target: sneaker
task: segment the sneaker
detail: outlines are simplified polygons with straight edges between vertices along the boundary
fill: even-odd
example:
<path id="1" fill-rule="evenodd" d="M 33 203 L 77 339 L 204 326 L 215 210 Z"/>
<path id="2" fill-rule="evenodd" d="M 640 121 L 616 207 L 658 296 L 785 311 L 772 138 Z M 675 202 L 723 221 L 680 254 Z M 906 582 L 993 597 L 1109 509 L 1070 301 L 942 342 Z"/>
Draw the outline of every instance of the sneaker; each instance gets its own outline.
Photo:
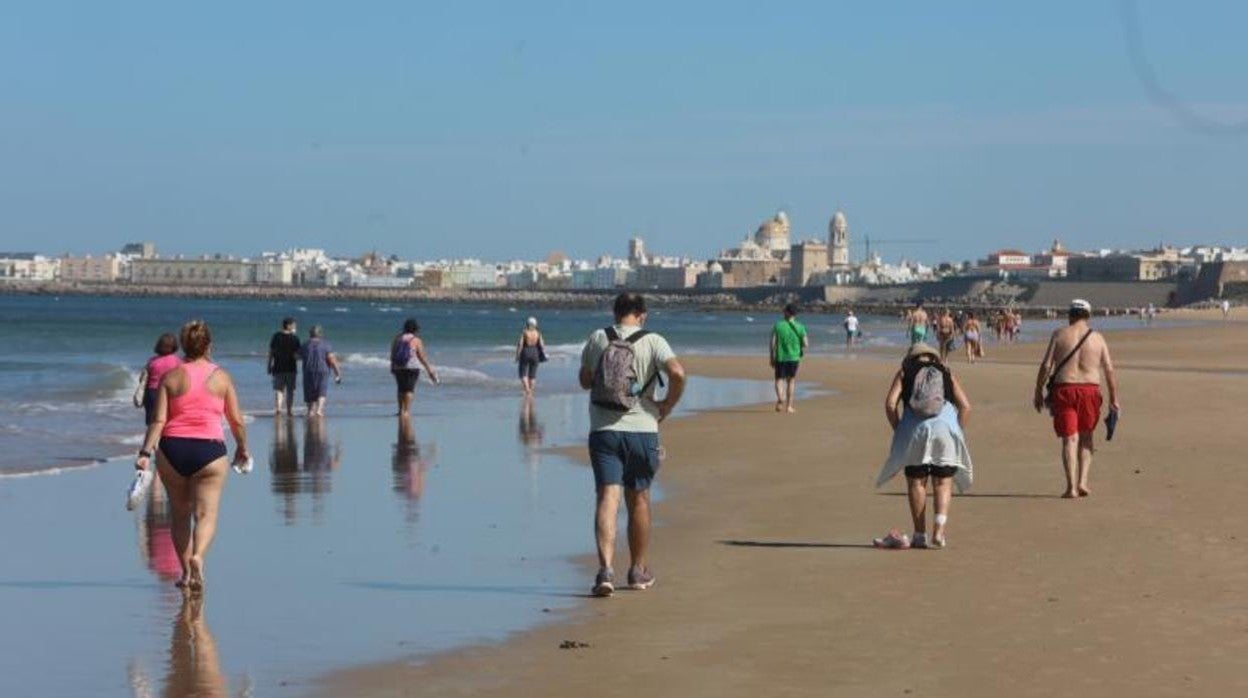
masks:
<path id="1" fill-rule="evenodd" d="M 653 586 L 656 580 L 655 576 L 647 568 L 637 567 L 633 567 L 629 569 L 628 578 L 628 587 L 632 590 L 645 590 Z"/>
<path id="2" fill-rule="evenodd" d="M 947 542 L 946 538 L 942 535 L 938 536 L 933 536 L 931 543 L 931 547 L 939 549 L 943 549 L 947 546 Z"/>
<path id="3" fill-rule="evenodd" d="M 613 571 L 608 568 L 601 568 L 596 576 L 596 580 L 591 592 L 595 597 L 609 597 L 615 592 Z"/>
<path id="4" fill-rule="evenodd" d="M 925 549 L 929 547 L 928 539 L 925 533 L 915 533 L 911 539 L 911 547 L 914 548 Z"/>
<path id="5" fill-rule="evenodd" d="M 910 546 L 909 536 L 894 529 L 893 528 L 886 537 L 873 539 L 873 544 L 875 547 L 889 549 L 908 549 Z"/>

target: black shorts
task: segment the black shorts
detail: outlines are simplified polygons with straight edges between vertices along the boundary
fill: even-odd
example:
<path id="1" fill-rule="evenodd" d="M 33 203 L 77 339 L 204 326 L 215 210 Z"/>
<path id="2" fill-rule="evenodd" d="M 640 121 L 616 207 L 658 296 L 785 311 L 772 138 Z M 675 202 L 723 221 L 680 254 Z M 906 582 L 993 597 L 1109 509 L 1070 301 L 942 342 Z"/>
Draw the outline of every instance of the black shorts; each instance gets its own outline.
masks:
<path id="1" fill-rule="evenodd" d="M 957 473 L 958 468 L 951 466 L 927 465 L 913 465 L 905 467 L 904 471 L 906 478 L 924 479 L 930 476 L 941 479 L 952 477 Z"/>
<path id="2" fill-rule="evenodd" d="M 535 359 L 533 360 L 522 358 L 518 363 L 518 370 L 519 378 L 523 379 L 525 378 L 534 379 L 536 378 L 539 361 Z"/>
<path id="3" fill-rule="evenodd" d="M 145 424 L 150 426 L 154 419 L 156 404 L 159 392 L 159 388 L 145 388 L 143 399 L 143 406 L 145 413 Z"/>
<path id="4" fill-rule="evenodd" d="M 401 394 L 414 392 L 420 375 L 420 369 L 395 369 L 392 371 L 396 381 L 398 392 Z"/>
<path id="5" fill-rule="evenodd" d="M 799 361 L 787 361 L 783 362 L 775 362 L 774 373 L 776 380 L 785 379 L 792 379 L 796 377 L 799 365 Z"/>
<path id="6" fill-rule="evenodd" d="M 158 448 L 172 468 L 184 477 L 190 477 L 211 463 L 228 455 L 224 442 L 217 440 L 177 437 L 161 437 Z"/>

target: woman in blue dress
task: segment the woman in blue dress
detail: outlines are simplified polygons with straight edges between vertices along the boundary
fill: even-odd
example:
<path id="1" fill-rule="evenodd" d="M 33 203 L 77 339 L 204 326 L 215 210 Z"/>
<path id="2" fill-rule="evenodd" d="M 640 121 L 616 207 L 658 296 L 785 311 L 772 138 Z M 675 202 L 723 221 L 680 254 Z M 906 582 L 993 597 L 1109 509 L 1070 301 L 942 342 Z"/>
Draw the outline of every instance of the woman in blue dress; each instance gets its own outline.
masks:
<path id="1" fill-rule="evenodd" d="M 914 527 L 912 537 L 895 530 L 873 542 L 879 547 L 894 548 L 943 548 L 946 544 L 946 527 L 954 484 L 960 492 L 969 489 L 972 483 L 973 467 L 963 431 L 971 410 L 970 402 L 959 381 L 940 360 L 938 350 L 918 342 L 910 348 L 891 384 L 885 402 L 886 416 L 894 431 L 889 457 L 877 477 L 877 488 L 904 470 L 907 482 L 908 499 Z M 934 524 L 930 539 L 926 532 L 927 494 L 929 479 L 934 493 Z"/>
<path id="2" fill-rule="evenodd" d="M 300 347 L 299 352 L 302 361 L 304 401 L 307 407 L 307 417 L 324 416 L 324 408 L 331 372 L 335 383 L 341 383 L 341 372 L 340 365 L 329 343 L 323 339 L 323 331 L 320 325 L 313 325 L 309 332 L 309 340 Z"/>

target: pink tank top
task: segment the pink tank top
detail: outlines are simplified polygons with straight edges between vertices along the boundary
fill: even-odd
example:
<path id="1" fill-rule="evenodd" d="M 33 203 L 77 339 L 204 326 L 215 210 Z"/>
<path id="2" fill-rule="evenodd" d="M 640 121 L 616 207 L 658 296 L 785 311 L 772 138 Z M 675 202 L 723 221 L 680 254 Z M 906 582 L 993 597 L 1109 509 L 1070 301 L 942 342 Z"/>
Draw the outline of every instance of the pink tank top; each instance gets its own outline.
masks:
<path id="1" fill-rule="evenodd" d="M 182 358 L 175 354 L 170 354 L 163 356 L 156 356 L 149 360 L 146 367 L 147 373 L 147 377 L 146 388 L 151 389 L 158 388 L 161 380 L 165 374 L 182 364 Z"/>
<path id="2" fill-rule="evenodd" d="M 201 363 L 187 363 L 182 366 L 187 375 L 189 387 L 185 394 L 168 399 L 168 418 L 161 436 L 224 441 L 222 422 L 224 414 L 224 399 L 214 395 L 208 390 L 206 383 L 211 374 L 218 368 L 215 364 L 205 362 Z"/>

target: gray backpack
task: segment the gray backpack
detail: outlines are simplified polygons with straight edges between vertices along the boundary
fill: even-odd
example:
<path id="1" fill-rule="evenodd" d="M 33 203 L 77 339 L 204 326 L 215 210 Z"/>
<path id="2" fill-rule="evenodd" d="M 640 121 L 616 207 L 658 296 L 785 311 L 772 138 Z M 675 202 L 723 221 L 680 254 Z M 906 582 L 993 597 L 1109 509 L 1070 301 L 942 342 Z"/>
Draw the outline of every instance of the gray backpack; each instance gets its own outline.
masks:
<path id="1" fill-rule="evenodd" d="M 923 418 L 930 418 L 939 415 L 946 403 L 946 389 L 944 372 L 936 365 L 927 365 L 918 369 L 914 376 L 913 385 L 908 403 L 910 410 L 917 416 Z"/>
<path id="2" fill-rule="evenodd" d="M 658 372 L 644 383 L 639 385 L 639 378 L 636 373 L 634 344 L 649 333 L 644 330 L 639 330 L 622 339 L 612 326 L 604 329 L 609 344 L 600 356 L 594 371 L 590 397 L 592 405 L 618 412 L 628 412 L 638 405 L 641 395 L 658 376 Z"/>

